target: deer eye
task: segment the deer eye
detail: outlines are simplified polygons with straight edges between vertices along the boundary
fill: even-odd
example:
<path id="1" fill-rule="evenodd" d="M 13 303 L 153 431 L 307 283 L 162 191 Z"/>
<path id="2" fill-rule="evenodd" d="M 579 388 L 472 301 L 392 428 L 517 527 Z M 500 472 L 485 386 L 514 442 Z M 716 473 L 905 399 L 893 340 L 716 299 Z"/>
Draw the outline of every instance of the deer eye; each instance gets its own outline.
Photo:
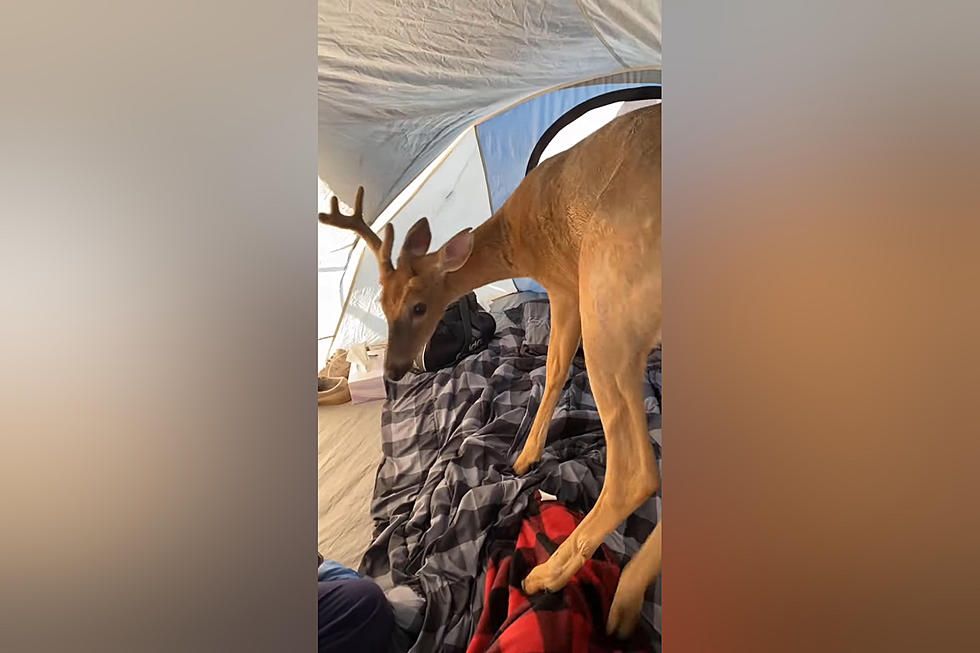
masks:
<path id="1" fill-rule="evenodd" d="M 412 311 L 414 315 L 419 316 L 424 315 L 426 311 L 426 305 L 423 303 L 417 303 L 413 306 Z"/>

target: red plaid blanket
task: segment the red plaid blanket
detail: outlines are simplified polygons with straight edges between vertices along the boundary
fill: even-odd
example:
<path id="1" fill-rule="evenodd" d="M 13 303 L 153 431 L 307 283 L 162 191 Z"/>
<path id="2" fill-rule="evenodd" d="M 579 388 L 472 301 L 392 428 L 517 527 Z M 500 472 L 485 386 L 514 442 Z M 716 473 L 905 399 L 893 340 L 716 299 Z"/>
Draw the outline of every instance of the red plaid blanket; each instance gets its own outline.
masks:
<path id="1" fill-rule="evenodd" d="M 542 593 L 529 597 L 524 594 L 520 584 L 532 568 L 546 559 L 571 532 L 584 515 L 570 511 L 558 501 L 543 502 L 537 491 L 527 509 L 516 540 L 496 540 L 491 548 L 486 578 L 483 610 L 466 653 L 646 653 L 654 650 L 653 633 L 641 622 L 629 643 L 605 635 L 605 623 L 621 570 L 614 556 L 604 544 L 574 576 L 562 591 L 554 594 Z"/>

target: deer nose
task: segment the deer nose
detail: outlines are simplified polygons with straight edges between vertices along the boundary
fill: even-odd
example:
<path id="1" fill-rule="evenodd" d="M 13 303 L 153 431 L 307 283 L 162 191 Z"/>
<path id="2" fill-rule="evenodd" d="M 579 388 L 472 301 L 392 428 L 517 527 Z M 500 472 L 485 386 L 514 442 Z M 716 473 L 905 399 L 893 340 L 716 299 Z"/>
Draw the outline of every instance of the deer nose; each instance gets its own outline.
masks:
<path id="1" fill-rule="evenodd" d="M 397 365 L 386 361 L 385 370 L 386 376 L 393 381 L 397 381 L 404 377 L 409 368 L 409 365 Z"/>

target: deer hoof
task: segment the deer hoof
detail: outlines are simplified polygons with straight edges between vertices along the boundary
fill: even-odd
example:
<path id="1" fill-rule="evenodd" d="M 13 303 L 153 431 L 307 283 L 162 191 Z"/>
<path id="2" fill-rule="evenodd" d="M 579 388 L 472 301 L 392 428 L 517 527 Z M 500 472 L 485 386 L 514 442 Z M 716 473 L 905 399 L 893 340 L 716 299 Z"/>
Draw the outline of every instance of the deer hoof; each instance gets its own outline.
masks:
<path id="1" fill-rule="evenodd" d="M 520 476 L 526 474 L 529 470 L 533 462 L 522 461 L 520 459 L 514 463 L 513 469 L 516 475 Z"/>
<path id="2" fill-rule="evenodd" d="M 586 558 L 580 555 L 573 549 L 559 547 L 547 561 L 533 568 L 523 582 L 522 587 L 527 595 L 532 595 L 542 591 L 557 592 L 564 588 L 573 576 L 585 562 Z"/>
<path id="3" fill-rule="evenodd" d="M 564 585 L 561 581 L 560 574 L 555 573 L 548 569 L 548 563 L 544 563 L 535 567 L 522 582 L 522 587 L 525 593 L 529 596 L 536 594 L 542 591 L 555 592 L 561 589 Z"/>
<path id="4" fill-rule="evenodd" d="M 637 590 L 621 580 L 614 597 L 607 620 L 606 631 L 608 635 L 613 635 L 622 640 L 628 639 L 633 633 L 639 620 L 644 598 L 644 589 Z"/>
<path id="5" fill-rule="evenodd" d="M 516 475 L 523 475 L 529 471 L 531 467 L 539 461 L 539 457 L 525 457 L 522 453 L 515 462 L 513 468 Z"/>

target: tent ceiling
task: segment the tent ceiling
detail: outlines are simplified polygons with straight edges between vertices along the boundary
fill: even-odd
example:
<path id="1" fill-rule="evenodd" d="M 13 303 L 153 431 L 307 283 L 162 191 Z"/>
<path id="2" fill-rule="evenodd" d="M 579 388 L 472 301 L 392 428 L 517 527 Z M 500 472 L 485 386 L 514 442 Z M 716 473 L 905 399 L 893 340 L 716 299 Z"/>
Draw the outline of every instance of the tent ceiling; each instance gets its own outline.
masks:
<path id="1" fill-rule="evenodd" d="M 488 0 L 464 3 L 452 0 L 362 0 L 354 1 L 318 0 L 318 100 L 319 176 L 344 200 L 350 201 L 357 185 L 365 185 L 365 218 L 371 220 L 469 125 L 539 91 L 633 68 L 660 68 L 660 0 Z"/>

